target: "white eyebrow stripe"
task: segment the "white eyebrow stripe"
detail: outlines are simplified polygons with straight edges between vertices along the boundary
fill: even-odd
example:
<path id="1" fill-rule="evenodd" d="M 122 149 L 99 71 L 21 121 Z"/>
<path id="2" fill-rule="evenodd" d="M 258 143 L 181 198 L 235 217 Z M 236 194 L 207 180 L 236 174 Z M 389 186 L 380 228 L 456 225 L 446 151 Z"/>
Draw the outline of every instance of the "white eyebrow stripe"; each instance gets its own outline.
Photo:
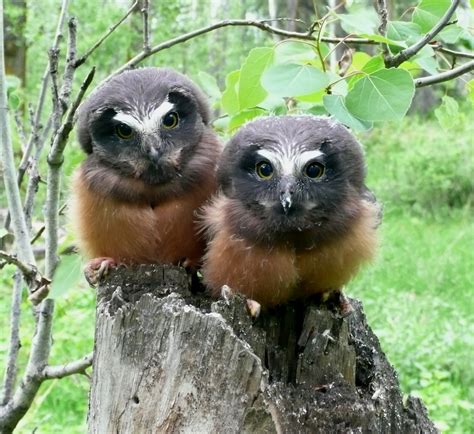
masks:
<path id="1" fill-rule="evenodd" d="M 151 132 L 155 131 L 162 117 L 175 107 L 174 105 L 167 100 L 165 100 L 162 104 L 147 116 L 144 120 L 144 130 Z"/>
<path id="2" fill-rule="evenodd" d="M 323 155 L 325 154 L 319 150 L 312 150 L 310 151 L 305 151 L 303 152 L 299 155 L 298 156 L 296 160 L 296 165 L 300 168 L 304 166 L 305 164 L 314 159 Z"/>
<path id="3" fill-rule="evenodd" d="M 273 165 L 278 166 L 279 171 L 281 171 L 283 175 L 290 175 L 294 173 L 294 162 L 286 154 L 284 155 L 278 152 L 274 152 L 267 150 L 263 149 L 257 151 L 257 155 L 258 154 L 265 158 L 269 160 Z"/>
<path id="4" fill-rule="evenodd" d="M 133 115 L 122 112 L 120 112 L 115 115 L 113 119 L 114 119 L 127 125 L 139 131 L 143 129 L 143 123 L 138 119 L 133 116 Z"/>
<path id="5" fill-rule="evenodd" d="M 146 116 L 142 119 L 138 119 L 137 117 L 132 114 L 127 113 L 123 112 L 118 112 L 113 118 L 118 121 L 128 125 L 132 127 L 141 133 L 151 133 L 155 132 L 158 128 L 161 118 L 172 109 L 174 108 L 174 104 L 170 103 L 169 101 L 165 100 L 161 105 Z"/>

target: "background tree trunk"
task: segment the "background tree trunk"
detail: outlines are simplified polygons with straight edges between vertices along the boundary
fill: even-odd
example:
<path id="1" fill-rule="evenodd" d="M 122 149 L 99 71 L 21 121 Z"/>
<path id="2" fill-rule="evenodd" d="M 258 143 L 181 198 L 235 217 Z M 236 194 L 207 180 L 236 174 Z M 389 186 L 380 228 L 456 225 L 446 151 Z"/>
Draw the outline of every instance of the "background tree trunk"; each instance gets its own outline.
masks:
<path id="1" fill-rule="evenodd" d="M 91 433 L 128 432 L 215 432 L 219 433 L 328 432 L 426 433 L 437 432 L 420 400 L 411 396 L 404 405 L 395 372 L 386 359 L 375 336 L 367 325 L 360 303 L 354 300 L 355 313 L 348 318 L 342 318 L 325 305 L 310 302 L 290 304 L 270 312 L 264 312 L 253 322 L 240 295 L 228 301 L 214 301 L 200 294 L 194 295 L 188 291 L 188 277 L 182 268 L 162 266 L 142 266 L 137 269 L 121 269 L 114 272 L 98 289 L 96 336 L 93 379 L 88 422 Z"/>

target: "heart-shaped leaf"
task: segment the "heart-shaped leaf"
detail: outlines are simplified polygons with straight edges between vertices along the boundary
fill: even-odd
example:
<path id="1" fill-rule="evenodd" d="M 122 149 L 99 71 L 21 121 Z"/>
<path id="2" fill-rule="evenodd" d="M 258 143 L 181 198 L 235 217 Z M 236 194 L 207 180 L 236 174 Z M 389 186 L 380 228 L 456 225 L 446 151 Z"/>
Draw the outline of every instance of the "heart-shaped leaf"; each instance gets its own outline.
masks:
<path id="1" fill-rule="evenodd" d="M 346 98 L 346 106 L 349 112 L 354 116 L 362 120 L 369 121 L 376 121 L 399 120 L 405 115 L 412 101 L 415 89 L 413 79 L 408 71 L 400 69 L 390 68 L 392 69 L 381 69 L 360 79 L 349 92 Z"/>
<path id="2" fill-rule="evenodd" d="M 278 96 L 287 97 L 294 97 L 306 95 L 317 92 L 325 87 L 329 84 L 329 76 L 325 73 L 311 65 L 285 64 L 271 66 L 262 74 L 262 85 L 268 92 Z"/>
<path id="3" fill-rule="evenodd" d="M 373 124 L 369 122 L 361 120 L 351 114 L 347 109 L 344 101 L 344 97 L 337 95 L 325 95 L 324 98 L 324 105 L 329 114 L 335 117 L 338 121 L 354 130 L 359 130 L 364 131 L 372 128 Z"/>

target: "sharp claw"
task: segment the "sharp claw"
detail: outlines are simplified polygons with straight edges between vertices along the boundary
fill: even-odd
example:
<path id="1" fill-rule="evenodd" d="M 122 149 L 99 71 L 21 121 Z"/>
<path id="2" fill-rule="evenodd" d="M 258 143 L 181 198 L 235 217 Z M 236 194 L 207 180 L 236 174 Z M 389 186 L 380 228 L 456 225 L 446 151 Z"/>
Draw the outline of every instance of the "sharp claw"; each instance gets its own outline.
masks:
<path id="1" fill-rule="evenodd" d="M 246 301 L 246 305 L 250 315 L 252 318 L 257 319 L 259 316 L 261 312 L 261 304 L 256 301 L 251 299 L 247 299 Z"/>
<path id="2" fill-rule="evenodd" d="M 84 268 L 84 273 L 85 277 L 88 282 L 92 287 L 96 287 L 99 282 L 105 277 L 106 277 L 111 267 L 126 266 L 122 263 L 117 263 L 113 258 L 103 257 L 99 258 L 95 258 L 88 262 Z"/>
<path id="3" fill-rule="evenodd" d="M 341 292 L 340 295 L 339 305 L 340 313 L 342 317 L 347 317 L 351 315 L 354 311 L 354 309 L 348 298 Z"/>
<path id="4" fill-rule="evenodd" d="M 221 298 L 227 303 L 225 304 L 229 304 L 230 300 L 231 296 L 232 298 L 233 293 L 232 289 L 227 285 L 223 285 L 221 288 L 221 294 L 220 292 Z"/>

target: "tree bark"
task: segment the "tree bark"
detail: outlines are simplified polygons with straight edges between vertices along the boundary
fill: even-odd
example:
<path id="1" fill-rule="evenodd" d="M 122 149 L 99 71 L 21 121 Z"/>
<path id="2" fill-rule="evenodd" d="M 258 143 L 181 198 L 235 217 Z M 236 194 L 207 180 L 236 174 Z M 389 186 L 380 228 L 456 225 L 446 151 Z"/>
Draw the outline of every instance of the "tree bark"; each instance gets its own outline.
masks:
<path id="1" fill-rule="evenodd" d="M 236 296 L 228 300 L 213 300 L 202 294 L 190 294 L 188 277 L 182 268 L 168 266 L 142 266 L 135 268 L 116 270 L 98 289 L 97 317 L 93 376 L 88 421 L 90 433 L 174 432 L 185 433 L 348 433 L 437 433 L 420 399 L 410 397 L 404 406 L 396 374 L 381 350 L 378 340 L 366 323 L 361 304 L 353 299 L 355 311 L 349 318 L 342 318 L 329 306 L 311 302 L 292 303 L 271 311 L 264 311 L 257 320 L 252 320 L 246 310 L 243 298 Z"/>

